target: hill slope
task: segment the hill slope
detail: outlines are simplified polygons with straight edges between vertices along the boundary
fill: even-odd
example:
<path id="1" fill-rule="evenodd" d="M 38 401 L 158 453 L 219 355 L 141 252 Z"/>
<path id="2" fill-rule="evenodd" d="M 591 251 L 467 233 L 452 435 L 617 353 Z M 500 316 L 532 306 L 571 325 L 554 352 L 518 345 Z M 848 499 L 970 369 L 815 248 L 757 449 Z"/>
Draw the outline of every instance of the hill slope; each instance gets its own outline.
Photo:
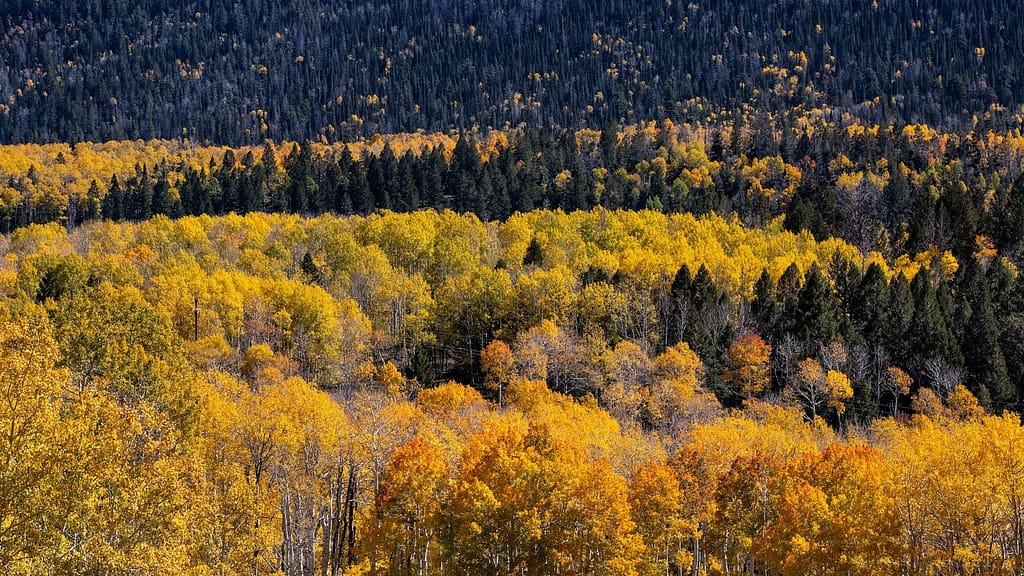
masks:
<path id="1" fill-rule="evenodd" d="M 127 0 L 12 0 L 0 6 L 0 113 L 0 142 L 68 141 L 187 136 L 227 144 L 325 137 L 332 140 L 370 133 L 531 124 L 577 127 L 669 117 L 681 120 L 749 107 L 780 111 L 802 106 L 849 112 L 873 121 L 925 121 L 955 128 L 998 103 L 1012 109 L 1021 102 L 1019 54 L 1024 53 L 1024 31 L 1014 23 L 1016 2 L 948 0 L 923 4 L 914 0 L 884 0 L 877 3 L 794 0 L 759 2 L 728 0 L 712 4 L 575 0 L 497 2 L 460 0 L 345 2 L 255 0 L 250 2 Z"/>

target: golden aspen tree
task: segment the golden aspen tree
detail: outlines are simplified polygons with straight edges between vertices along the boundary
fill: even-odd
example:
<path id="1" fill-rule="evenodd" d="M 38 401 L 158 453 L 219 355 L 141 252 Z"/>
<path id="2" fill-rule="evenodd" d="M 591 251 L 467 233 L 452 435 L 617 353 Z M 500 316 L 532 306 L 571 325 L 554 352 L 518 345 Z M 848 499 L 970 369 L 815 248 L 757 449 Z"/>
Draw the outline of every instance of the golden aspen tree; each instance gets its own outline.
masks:
<path id="1" fill-rule="evenodd" d="M 0 437 L 0 563 L 14 574 L 29 574 L 45 569 L 42 559 L 61 546 L 61 536 L 49 527 L 61 512 L 53 508 L 59 494 L 62 459 L 59 454 L 51 454 L 67 440 L 63 436 L 61 422 L 61 400 L 69 379 L 69 371 L 57 367 L 58 350 L 43 321 L 37 318 L 33 323 L 27 314 L 12 317 L 12 312 L 5 307 L 0 312 L 0 424 L 5 432 Z"/>
<path id="2" fill-rule="evenodd" d="M 758 395 L 768 388 L 770 384 L 770 360 L 772 347 L 756 334 L 748 333 L 738 337 L 729 350 L 729 356 L 732 367 L 723 374 L 724 381 L 741 396 L 748 398 Z"/>
<path id="3" fill-rule="evenodd" d="M 439 549 L 436 539 L 437 519 L 447 486 L 449 474 L 444 455 L 425 437 L 417 435 L 394 449 L 384 471 L 381 484 L 375 496 L 375 513 L 380 519 L 379 524 L 371 527 L 370 533 L 364 536 L 364 545 L 375 573 L 401 575 L 440 574 Z"/>

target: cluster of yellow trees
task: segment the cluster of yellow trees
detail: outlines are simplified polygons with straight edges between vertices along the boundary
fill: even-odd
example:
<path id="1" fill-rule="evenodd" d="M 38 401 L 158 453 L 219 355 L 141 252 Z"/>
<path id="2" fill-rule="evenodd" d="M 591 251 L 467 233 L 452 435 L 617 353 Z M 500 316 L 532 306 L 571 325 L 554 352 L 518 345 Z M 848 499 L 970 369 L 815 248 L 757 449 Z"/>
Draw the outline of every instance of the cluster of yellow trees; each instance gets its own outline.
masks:
<path id="1" fill-rule="evenodd" d="M 1024 570 L 1024 430 L 1017 415 L 986 416 L 962 387 L 943 399 L 923 388 L 915 404 L 918 415 L 847 428 L 841 435 L 801 408 L 773 405 L 754 398 L 763 391 L 765 344 L 751 335 L 733 350 L 734 368 L 727 377 L 748 400 L 742 409 L 724 410 L 704 385 L 704 366 L 685 342 L 660 350 L 644 328 L 658 323 L 650 289 L 671 281 L 679 265 L 703 266 L 735 300 L 750 294 L 762 268 L 777 277 L 794 261 L 802 268 L 842 253 L 859 265 L 878 260 L 888 273 L 928 266 L 944 274 L 942 255 L 927 253 L 888 264 L 844 244 L 771 229 L 754 231 L 722 218 L 597 211 L 577 213 L 534 211 L 497 224 L 437 211 L 352 218 L 265 215 L 156 219 L 137 224 L 91 223 L 68 234 L 56 225 L 27 227 L 2 240 L 0 320 L 0 565 L 10 574 L 638 574 L 693 573 L 1014 574 Z M 482 337 L 490 342 L 477 351 L 484 381 L 427 387 L 415 377 L 417 350 L 471 347 Z M 800 379 L 824 382 L 841 401 L 844 375 L 812 360 L 800 363 Z M 598 281 L 575 293 L 579 276 L 596 271 L 628 278 L 622 290 Z M 544 266 L 528 263 L 530 250 L 540 251 Z"/>
<path id="2" fill-rule="evenodd" d="M 884 420 L 840 438 L 819 420 L 808 423 L 801 411 L 753 402 L 740 412 L 706 406 L 674 436 L 664 437 L 623 427 L 594 402 L 566 397 L 513 372 L 501 410 L 473 389 L 452 382 L 421 392 L 411 401 L 402 376 L 384 372 L 355 394 L 333 397 L 297 377 L 286 378 L 270 367 L 246 381 L 223 372 L 153 361 L 153 389 L 134 395 L 101 378 L 84 385 L 69 372 L 44 310 L 30 303 L 6 303 L 0 313 L 0 423 L 0 561 L 8 574 L 514 574 L 628 574 L 773 572 L 783 574 L 1016 574 L 1024 567 L 1020 544 L 1024 535 L 1024 430 L 1017 415 L 984 417 L 966 393 L 907 421 Z M 665 367 L 662 378 L 688 380 L 685 368 Z"/>

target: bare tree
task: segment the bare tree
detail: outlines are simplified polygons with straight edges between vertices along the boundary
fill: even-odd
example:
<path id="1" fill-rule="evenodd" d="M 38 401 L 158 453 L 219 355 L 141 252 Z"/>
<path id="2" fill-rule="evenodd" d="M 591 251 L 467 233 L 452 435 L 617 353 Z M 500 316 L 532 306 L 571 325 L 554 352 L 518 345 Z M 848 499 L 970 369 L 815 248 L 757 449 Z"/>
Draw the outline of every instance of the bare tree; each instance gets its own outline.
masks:
<path id="1" fill-rule="evenodd" d="M 936 356 L 925 361 L 923 367 L 924 374 L 932 384 L 932 388 L 942 399 L 946 399 L 955 389 L 957 385 L 961 383 L 962 375 L 958 369 L 950 365 L 942 357 Z"/>
<path id="2" fill-rule="evenodd" d="M 792 381 L 796 371 L 796 365 L 798 360 L 802 354 L 802 345 L 798 339 L 790 333 L 786 333 L 778 344 L 774 348 L 775 363 L 774 368 L 776 381 L 785 384 Z"/>
<path id="3" fill-rule="evenodd" d="M 846 348 L 842 341 L 837 339 L 825 345 L 819 346 L 819 358 L 823 367 L 827 370 L 831 370 L 840 371 L 844 370 L 848 357 Z"/>

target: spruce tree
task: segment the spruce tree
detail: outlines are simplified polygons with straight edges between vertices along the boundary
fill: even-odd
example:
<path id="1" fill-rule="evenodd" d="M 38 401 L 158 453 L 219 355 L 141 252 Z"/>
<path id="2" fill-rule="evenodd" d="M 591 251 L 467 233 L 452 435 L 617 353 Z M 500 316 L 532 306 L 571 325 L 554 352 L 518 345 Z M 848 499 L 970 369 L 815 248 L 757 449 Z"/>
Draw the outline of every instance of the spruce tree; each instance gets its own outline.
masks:
<path id="1" fill-rule="evenodd" d="M 889 303 L 888 292 L 888 286 L 883 269 L 875 262 L 869 265 L 856 290 L 851 303 L 850 316 L 854 331 L 858 333 L 867 343 L 881 343 L 884 339 L 885 328 Z"/>
<path id="2" fill-rule="evenodd" d="M 799 293 L 798 297 L 796 315 L 795 332 L 806 344 L 817 343 L 829 343 L 839 335 L 840 318 L 839 313 L 839 303 L 834 291 L 827 279 L 815 262 L 808 270 L 804 284 Z"/>
<path id="3" fill-rule="evenodd" d="M 909 330 L 911 322 L 914 316 L 914 300 L 911 294 L 910 283 L 901 271 L 889 282 L 888 303 L 884 317 L 883 339 L 887 348 L 892 354 L 897 365 L 907 365 L 910 354 Z"/>
<path id="4" fill-rule="evenodd" d="M 1015 399 L 1015 390 L 1010 381 L 1004 356 L 1000 344 L 999 329 L 984 272 L 973 258 L 965 267 L 961 279 L 960 294 L 961 302 L 969 308 L 969 314 L 964 314 L 966 322 L 963 341 L 961 342 L 968 379 L 968 386 L 984 387 L 990 395 L 995 407 L 1004 406 Z"/>
<path id="5" fill-rule="evenodd" d="M 758 324 L 758 331 L 762 334 L 769 334 L 773 339 L 779 335 L 774 332 L 780 313 L 780 307 L 776 297 L 776 285 L 767 268 L 764 268 L 754 287 L 754 295 L 751 301 L 751 310 Z"/>
<path id="6" fill-rule="evenodd" d="M 913 300 L 913 313 L 909 329 L 909 353 L 920 364 L 931 358 L 940 357 L 953 366 L 959 366 L 962 362 L 959 349 L 948 327 L 936 297 L 936 292 L 926 271 L 919 271 L 911 282 L 910 289 Z"/>

